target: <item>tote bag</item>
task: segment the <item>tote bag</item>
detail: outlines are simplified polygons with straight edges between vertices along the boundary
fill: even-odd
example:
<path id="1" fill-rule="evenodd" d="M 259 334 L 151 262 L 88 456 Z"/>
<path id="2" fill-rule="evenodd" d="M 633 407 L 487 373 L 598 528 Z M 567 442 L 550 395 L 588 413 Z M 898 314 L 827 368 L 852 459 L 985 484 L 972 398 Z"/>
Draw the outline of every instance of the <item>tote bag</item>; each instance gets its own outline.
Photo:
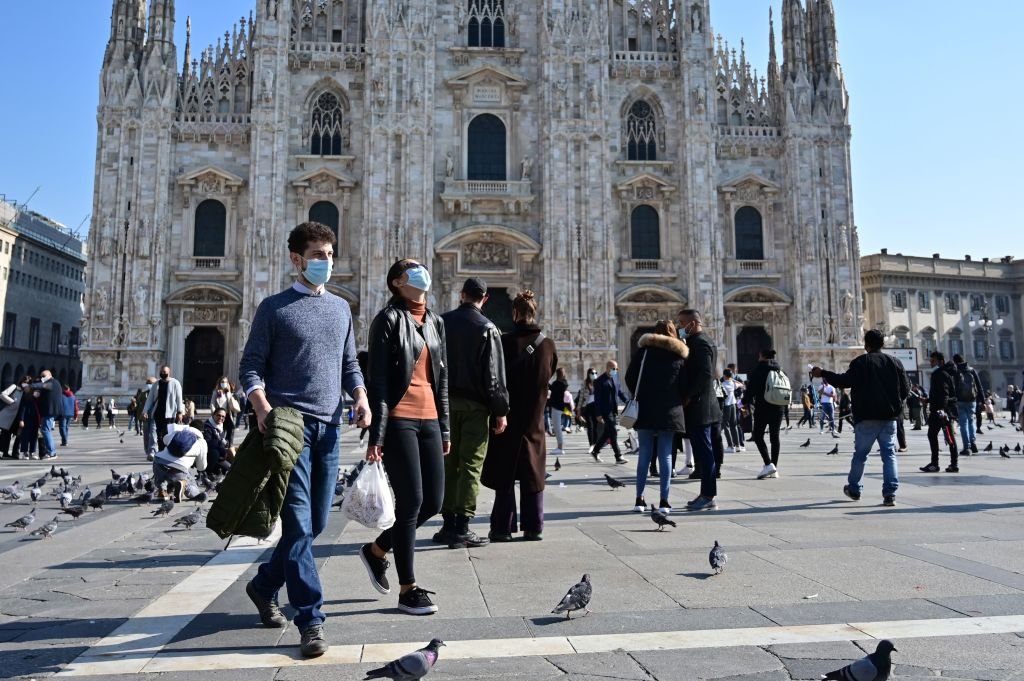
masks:
<path id="1" fill-rule="evenodd" d="M 633 398 L 627 401 L 619 420 L 620 424 L 627 428 L 633 428 L 639 416 L 639 403 L 635 396 L 639 393 L 647 351 L 645 350 L 641 363 L 640 371 L 637 380 L 636 388 L 633 392 Z"/>

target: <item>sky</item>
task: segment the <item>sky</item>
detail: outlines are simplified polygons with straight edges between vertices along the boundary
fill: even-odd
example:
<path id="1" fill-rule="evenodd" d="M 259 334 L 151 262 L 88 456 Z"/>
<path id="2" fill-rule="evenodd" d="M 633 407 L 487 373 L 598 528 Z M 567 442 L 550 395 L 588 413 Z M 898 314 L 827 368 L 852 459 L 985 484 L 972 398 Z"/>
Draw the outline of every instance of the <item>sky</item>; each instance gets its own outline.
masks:
<path id="1" fill-rule="evenodd" d="M 855 216 L 864 255 L 888 248 L 889 252 L 950 257 L 1024 257 L 1019 208 L 1006 212 L 1021 178 L 1020 164 L 1024 157 L 1024 136 L 1011 119 L 1024 108 L 1024 89 L 1008 78 L 1024 63 L 1024 3 L 1019 0 L 985 0 L 973 3 L 945 0 L 835 0 L 840 57 L 850 96 Z M 95 159 L 98 76 L 109 28 L 111 0 L 51 0 L 44 2 L 0 0 L 0 23 L 6 30 L 0 49 L 5 98 L 0 114 L 0 194 L 23 203 L 39 187 L 28 206 L 74 229 L 91 214 Z M 762 73 L 768 61 L 768 6 L 775 7 L 777 39 L 781 41 L 780 0 L 711 0 L 713 29 L 734 45 L 745 38 L 748 58 Z M 177 0 L 179 55 L 184 44 L 185 16 L 192 15 L 194 55 L 254 8 L 256 0 Z"/>

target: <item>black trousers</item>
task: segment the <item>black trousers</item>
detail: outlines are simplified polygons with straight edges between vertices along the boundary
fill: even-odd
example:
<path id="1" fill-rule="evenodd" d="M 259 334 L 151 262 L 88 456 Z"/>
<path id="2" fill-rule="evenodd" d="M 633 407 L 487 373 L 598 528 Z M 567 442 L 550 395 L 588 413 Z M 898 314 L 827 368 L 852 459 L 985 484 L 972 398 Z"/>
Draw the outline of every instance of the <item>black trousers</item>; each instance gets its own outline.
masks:
<path id="1" fill-rule="evenodd" d="M 754 441 L 765 465 L 772 464 L 778 464 L 781 447 L 780 436 L 780 430 L 783 414 L 780 408 L 769 406 L 759 406 L 754 413 L 752 440 Z M 769 433 L 771 450 L 770 455 L 764 439 L 766 429 Z"/>
<path id="2" fill-rule="evenodd" d="M 156 415 L 154 416 L 156 427 L 158 440 L 157 447 L 159 449 L 163 449 L 165 445 L 164 443 L 164 439 L 167 433 L 167 425 L 174 422 L 161 415 Z"/>
<path id="3" fill-rule="evenodd" d="M 394 492 L 396 521 L 394 525 L 380 534 L 374 542 L 385 552 L 393 550 L 400 585 L 415 584 L 414 551 L 416 529 L 440 511 L 444 495 L 444 460 L 440 427 L 437 419 L 423 420 L 392 418 L 388 422 L 383 445 L 383 464 Z"/>
<path id="4" fill-rule="evenodd" d="M 904 425 L 902 415 L 897 418 L 897 441 L 899 449 L 907 449 L 907 444 Z"/>
<path id="5" fill-rule="evenodd" d="M 598 454 L 603 447 L 605 442 L 609 440 L 616 460 L 622 457 L 617 439 L 617 420 L 615 416 L 603 417 L 603 428 L 594 445 L 594 454 Z"/>
<path id="6" fill-rule="evenodd" d="M 943 433 L 949 446 L 951 462 L 952 466 L 957 466 L 958 462 L 958 451 L 955 434 L 949 421 L 945 420 L 940 420 L 936 414 L 933 412 L 929 414 L 927 436 L 931 451 L 931 463 L 937 466 L 939 465 L 939 450 L 938 437 L 939 433 Z"/>

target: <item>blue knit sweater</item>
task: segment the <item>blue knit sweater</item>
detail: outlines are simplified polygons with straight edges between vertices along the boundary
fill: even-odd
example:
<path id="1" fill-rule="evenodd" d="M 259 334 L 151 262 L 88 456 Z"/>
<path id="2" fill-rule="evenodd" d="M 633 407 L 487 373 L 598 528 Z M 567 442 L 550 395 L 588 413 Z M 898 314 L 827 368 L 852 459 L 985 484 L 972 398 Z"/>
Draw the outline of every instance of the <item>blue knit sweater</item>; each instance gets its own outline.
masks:
<path id="1" fill-rule="evenodd" d="M 319 295 L 307 295 L 290 288 L 262 301 L 255 314 L 240 364 L 240 379 L 246 393 L 257 386 L 263 388 L 272 407 L 291 407 L 306 415 L 331 424 L 341 424 L 343 409 L 342 388 L 351 395 L 365 383 L 357 362 L 352 316 L 348 302 L 326 291 Z"/>

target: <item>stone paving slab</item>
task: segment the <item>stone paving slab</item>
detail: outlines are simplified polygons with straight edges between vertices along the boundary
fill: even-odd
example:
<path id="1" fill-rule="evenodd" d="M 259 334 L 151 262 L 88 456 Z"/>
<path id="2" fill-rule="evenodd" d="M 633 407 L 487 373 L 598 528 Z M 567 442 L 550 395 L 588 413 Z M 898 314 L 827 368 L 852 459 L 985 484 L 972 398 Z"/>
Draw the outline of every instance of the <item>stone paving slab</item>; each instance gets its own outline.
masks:
<path id="1" fill-rule="evenodd" d="M 818 602 L 818 598 L 795 605 L 752 605 L 751 609 L 780 625 L 798 625 L 825 624 L 835 622 L 892 621 L 912 619 L 917 620 L 952 618 L 964 613 L 956 609 L 942 605 L 942 601 L 933 601 L 922 599 L 914 599 L 883 601 L 858 601 L 835 603 Z M 1004 598 L 1004 596 L 990 597 L 966 597 L 967 598 Z M 1013 613 L 984 613 L 985 614 L 1017 614 Z"/>

